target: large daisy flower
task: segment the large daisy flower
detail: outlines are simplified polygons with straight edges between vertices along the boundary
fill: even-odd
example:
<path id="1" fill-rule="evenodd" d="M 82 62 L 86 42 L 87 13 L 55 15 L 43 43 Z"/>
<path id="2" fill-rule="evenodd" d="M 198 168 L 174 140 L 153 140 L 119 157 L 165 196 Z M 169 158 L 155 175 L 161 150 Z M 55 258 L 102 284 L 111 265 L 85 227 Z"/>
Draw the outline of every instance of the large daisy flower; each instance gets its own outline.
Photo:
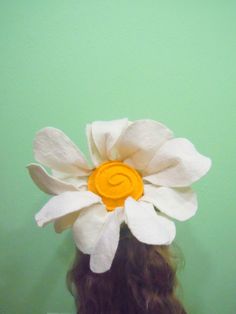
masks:
<path id="1" fill-rule="evenodd" d="M 35 216 L 37 224 L 41 227 L 52 222 L 56 232 L 61 232 L 71 226 L 76 247 L 84 253 L 90 255 L 90 267 L 93 272 L 101 273 L 110 269 L 119 242 L 120 228 L 121 223 L 126 223 L 132 234 L 141 242 L 153 245 L 169 245 L 175 237 L 176 232 L 175 225 L 172 219 L 183 221 L 189 219 L 197 212 L 197 197 L 190 185 L 206 174 L 211 165 L 210 159 L 200 154 L 189 140 L 182 138 L 174 138 L 172 132 L 164 125 L 158 122 L 150 120 L 140 120 L 132 122 L 125 119 L 110 121 L 97 121 L 87 125 L 87 138 L 93 166 L 89 165 L 82 153 L 70 139 L 60 130 L 50 127 L 44 128 L 37 133 L 34 143 L 34 149 L 35 159 L 43 165 L 52 169 L 50 175 L 41 165 L 33 163 L 27 166 L 33 180 L 42 191 L 54 195 Z"/>

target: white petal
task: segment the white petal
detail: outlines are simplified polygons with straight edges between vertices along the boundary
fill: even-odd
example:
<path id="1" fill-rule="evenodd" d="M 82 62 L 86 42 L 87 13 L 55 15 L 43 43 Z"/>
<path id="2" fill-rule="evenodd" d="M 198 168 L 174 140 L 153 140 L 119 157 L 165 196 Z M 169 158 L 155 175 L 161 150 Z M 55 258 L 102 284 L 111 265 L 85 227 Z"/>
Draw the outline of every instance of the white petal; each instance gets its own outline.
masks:
<path id="1" fill-rule="evenodd" d="M 73 233 L 73 237 L 77 247 L 81 251 L 85 254 L 90 254 L 93 250 L 95 245 L 99 238 L 102 231 L 104 225 L 109 214 L 104 205 L 102 204 L 95 204 L 81 211 L 77 219 L 74 223 L 72 229 Z"/>
<path id="2" fill-rule="evenodd" d="M 74 185 L 79 191 L 83 190 L 87 190 L 88 176 L 83 176 L 75 177 L 67 173 L 64 173 L 56 171 L 52 169 L 52 175 L 58 179 L 64 182 Z"/>
<path id="3" fill-rule="evenodd" d="M 39 131 L 36 135 L 34 143 L 34 147 L 35 159 L 39 162 L 51 168 L 62 172 L 71 173 L 75 176 L 77 175 L 82 176 L 86 175 L 90 172 L 90 168 L 84 157 L 82 153 L 68 137 L 60 130 L 51 127 L 47 127 Z"/>
<path id="4" fill-rule="evenodd" d="M 35 215 L 35 219 L 39 227 L 41 227 L 57 219 L 73 212 L 78 211 L 84 208 L 100 202 L 101 202 L 101 198 L 97 195 L 89 191 L 81 191 L 76 192 L 65 192 L 56 196 L 52 197 L 40 211 Z"/>
<path id="5" fill-rule="evenodd" d="M 158 245 L 166 245 L 171 243 L 175 237 L 176 232 L 174 223 L 168 219 L 159 215 L 155 210 L 152 204 L 150 204 L 143 202 L 138 202 L 130 197 L 125 201 L 125 208 L 126 222 L 130 230 L 135 237 L 140 241 L 147 244 Z"/>
<path id="6" fill-rule="evenodd" d="M 101 273 L 105 272 L 109 270 L 111 266 L 118 246 L 120 233 L 120 222 L 119 213 L 121 209 L 117 209 L 109 214 L 108 218 L 104 226 L 100 237 L 97 242 L 95 247 L 90 257 L 90 268 L 93 272 L 97 273 Z"/>
<path id="7" fill-rule="evenodd" d="M 143 170 L 154 155 L 157 149 L 166 141 L 172 137 L 172 133 L 167 127 L 160 123 L 155 121 L 149 120 L 137 120 L 127 128 L 121 137 L 118 144 L 118 150 L 120 154 L 121 159 L 138 170 Z"/>
<path id="8" fill-rule="evenodd" d="M 183 221 L 188 219 L 192 217 L 196 213 L 197 209 L 197 200 L 196 193 L 190 188 L 176 188 L 160 187 L 156 187 L 152 185 L 144 185 L 144 196 L 140 199 L 145 201 L 150 202 L 162 212 L 169 216 L 178 220 Z"/>
<path id="9" fill-rule="evenodd" d="M 143 179 L 153 184 L 174 187 L 178 187 L 189 186 L 194 182 L 198 180 L 207 173 L 211 166 L 211 160 L 197 152 L 196 148 L 194 146 L 191 142 L 186 139 L 182 138 L 176 138 L 168 141 L 164 144 L 156 154 L 149 164 L 145 170 L 147 174 L 152 174 L 145 177 Z"/>
<path id="10" fill-rule="evenodd" d="M 73 212 L 61 217 L 56 219 L 54 223 L 54 228 L 57 233 L 61 233 L 62 232 L 66 229 L 72 226 L 78 217 L 80 213 L 82 210 L 81 211 L 77 211 Z M 85 210 L 84 208 L 83 210 Z"/>
<path id="11" fill-rule="evenodd" d="M 93 139 L 92 134 L 92 128 L 91 124 L 88 124 L 86 127 L 86 132 L 88 144 L 91 159 L 94 165 L 97 166 L 103 162 L 96 146 Z"/>
<path id="12" fill-rule="evenodd" d="M 55 195 L 68 191 L 77 191 L 77 189 L 75 185 L 68 183 L 62 181 L 62 180 L 58 179 L 53 176 L 49 175 L 43 167 L 37 164 L 32 163 L 27 166 L 28 169 L 31 177 L 34 182 L 42 191 L 46 193 Z"/>
<path id="13" fill-rule="evenodd" d="M 117 153 L 115 149 L 116 144 L 121 135 L 128 125 L 128 119 L 124 119 L 109 121 L 98 121 L 94 122 L 90 125 L 87 126 L 87 130 L 88 142 L 90 150 L 92 160 L 96 166 L 102 162 L 109 160 L 114 160 L 118 158 Z"/>

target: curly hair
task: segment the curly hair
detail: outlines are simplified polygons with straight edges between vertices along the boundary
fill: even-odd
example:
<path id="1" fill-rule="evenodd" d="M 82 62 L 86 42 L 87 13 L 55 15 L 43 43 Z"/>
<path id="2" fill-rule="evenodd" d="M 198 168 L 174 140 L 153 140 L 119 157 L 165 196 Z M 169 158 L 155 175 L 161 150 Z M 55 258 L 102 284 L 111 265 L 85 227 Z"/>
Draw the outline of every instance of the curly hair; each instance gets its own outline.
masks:
<path id="1" fill-rule="evenodd" d="M 111 269 L 105 273 L 99 274 L 93 273 L 89 267 L 89 256 L 82 253 L 77 250 L 74 264 L 67 274 L 67 282 L 68 288 L 74 297 L 77 310 L 77 314 L 163 314 L 187 314 L 183 306 L 178 299 L 175 294 L 177 284 L 176 273 L 176 265 L 175 256 L 171 254 L 171 250 L 169 246 L 148 245 L 140 242 L 131 234 L 126 226 L 122 226 L 121 231 L 121 236 L 119 244 Z"/>

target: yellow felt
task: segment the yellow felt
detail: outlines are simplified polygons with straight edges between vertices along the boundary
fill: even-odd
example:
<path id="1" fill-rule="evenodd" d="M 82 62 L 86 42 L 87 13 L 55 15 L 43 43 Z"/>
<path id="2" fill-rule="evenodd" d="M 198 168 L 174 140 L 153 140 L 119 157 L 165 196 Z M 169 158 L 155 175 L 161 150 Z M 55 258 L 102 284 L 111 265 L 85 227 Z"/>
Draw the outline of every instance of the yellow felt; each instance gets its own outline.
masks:
<path id="1" fill-rule="evenodd" d="M 110 161 L 102 164 L 97 168 L 93 171 L 88 180 L 88 190 L 100 195 L 108 211 L 110 211 L 117 207 L 123 206 L 126 198 L 130 196 L 137 200 L 142 196 L 143 192 L 143 184 L 142 179 L 139 173 L 133 168 L 122 162 L 118 161 Z"/>

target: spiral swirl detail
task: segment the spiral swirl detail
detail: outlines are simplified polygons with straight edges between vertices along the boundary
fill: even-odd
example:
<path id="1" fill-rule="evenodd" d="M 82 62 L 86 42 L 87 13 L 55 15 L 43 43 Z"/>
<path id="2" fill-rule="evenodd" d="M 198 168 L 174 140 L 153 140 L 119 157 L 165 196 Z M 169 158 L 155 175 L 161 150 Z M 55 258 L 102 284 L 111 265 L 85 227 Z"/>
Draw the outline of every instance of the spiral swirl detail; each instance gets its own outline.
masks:
<path id="1" fill-rule="evenodd" d="M 91 174 L 88 180 L 88 190 L 92 191 L 100 196 L 106 206 L 107 210 L 112 210 L 117 207 L 123 206 L 126 198 L 130 196 L 136 199 L 140 198 L 143 193 L 143 183 L 141 177 L 137 171 L 133 168 L 119 161 L 111 161 L 102 164 Z"/>

